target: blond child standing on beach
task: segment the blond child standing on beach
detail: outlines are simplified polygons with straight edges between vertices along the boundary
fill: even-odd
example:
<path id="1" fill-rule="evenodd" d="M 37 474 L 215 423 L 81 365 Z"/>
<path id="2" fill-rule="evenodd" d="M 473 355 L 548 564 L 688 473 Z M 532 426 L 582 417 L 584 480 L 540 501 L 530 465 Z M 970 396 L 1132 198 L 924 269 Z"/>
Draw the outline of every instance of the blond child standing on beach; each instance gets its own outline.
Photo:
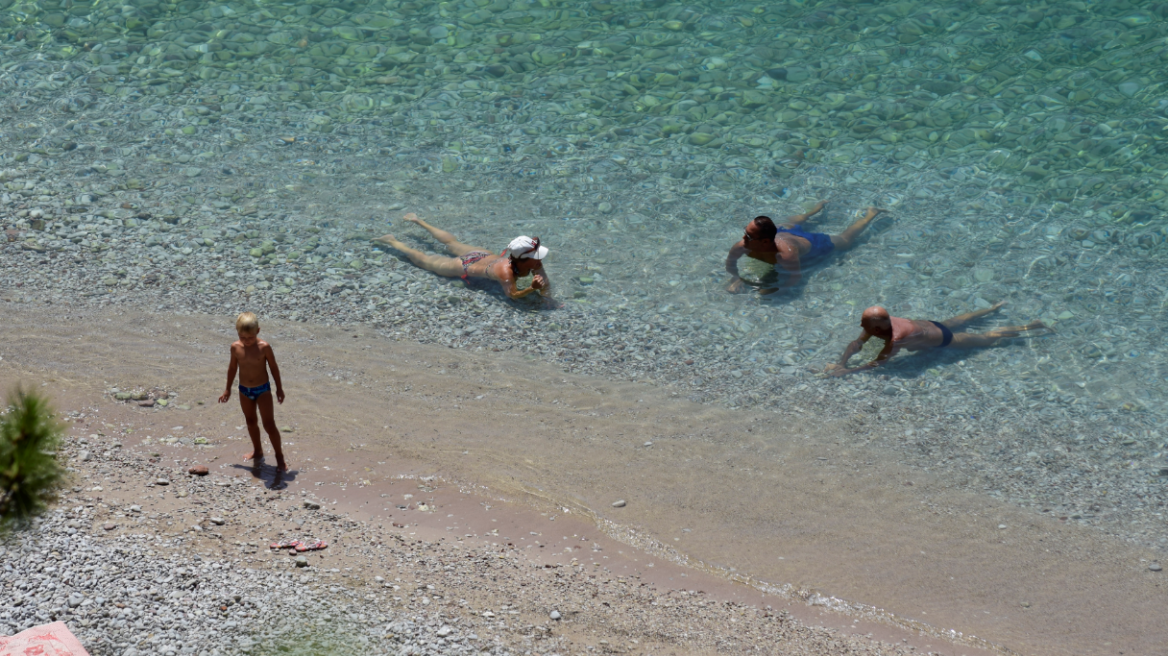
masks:
<path id="1" fill-rule="evenodd" d="M 240 402 L 254 450 L 245 456 L 244 460 L 253 460 L 257 465 L 263 459 L 263 453 L 259 424 L 257 420 L 257 406 L 265 430 L 269 436 L 276 458 L 278 471 L 288 471 L 281 447 L 280 435 L 274 420 L 274 408 L 268 374 L 269 367 L 276 386 L 276 398 L 281 405 L 285 399 L 279 370 L 271 346 L 258 338 L 260 328 L 256 314 L 244 311 L 236 320 L 236 327 L 239 339 L 230 346 L 230 360 L 225 391 L 218 399 L 219 403 L 226 403 L 231 395 L 231 389 L 238 369 Z"/>

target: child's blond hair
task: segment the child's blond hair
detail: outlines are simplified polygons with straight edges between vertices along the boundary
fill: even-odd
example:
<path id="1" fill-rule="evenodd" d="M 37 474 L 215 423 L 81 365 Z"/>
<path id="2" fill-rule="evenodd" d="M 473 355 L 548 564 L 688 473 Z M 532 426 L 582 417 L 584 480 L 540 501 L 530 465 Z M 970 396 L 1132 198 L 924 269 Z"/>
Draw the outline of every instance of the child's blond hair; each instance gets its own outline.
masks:
<path id="1" fill-rule="evenodd" d="M 257 316 L 251 312 L 244 312 L 237 317 L 236 324 L 237 332 L 249 334 L 254 334 L 258 333 L 260 328 Z"/>

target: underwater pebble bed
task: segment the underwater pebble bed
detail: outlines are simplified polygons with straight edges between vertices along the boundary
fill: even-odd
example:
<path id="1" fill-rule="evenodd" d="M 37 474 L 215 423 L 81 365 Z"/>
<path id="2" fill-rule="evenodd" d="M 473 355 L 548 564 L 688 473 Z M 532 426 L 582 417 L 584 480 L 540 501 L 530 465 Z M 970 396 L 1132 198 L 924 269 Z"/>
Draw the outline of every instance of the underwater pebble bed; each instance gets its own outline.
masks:
<path id="1" fill-rule="evenodd" d="M 577 372 L 670 385 L 696 400 L 836 418 L 859 417 L 852 439 L 884 441 L 916 466 L 953 471 L 955 482 L 1163 548 L 1168 542 L 1162 519 L 1168 475 L 1165 440 L 1164 213 L 1168 208 L 1164 20 L 1167 5 L 1066 3 L 1055 7 L 989 1 L 978 5 L 775 3 L 344 3 L 65 3 L 0 1 L 0 220 L 6 230 L 0 273 L 4 300 L 231 315 L 246 308 L 287 320 L 370 324 L 387 336 L 471 348 L 518 350 Z M 811 225 L 838 233 L 869 203 L 889 208 L 856 248 L 809 275 L 801 290 L 765 298 L 726 295 L 722 259 L 750 216 L 796 214 L 824 197 L 833 202 Z M 518 233 L 540 235 L 553 252 L 547 268 L 564 309 L 551 313 L 425 273 L 368 242 L 386 231 L 433 250 L 434 241 L 394 220 L 408 210 L 493 251 Z M 939 320 L 999 300 L 1010 305 L 972 329 L 1042 319 L 1056 334 L 972 353 L 944 352 L 895 362 L 876 374 L 840 380 L 816 377 L 856 334 L 860 310 L 878 302 L 901 316 Z"/>

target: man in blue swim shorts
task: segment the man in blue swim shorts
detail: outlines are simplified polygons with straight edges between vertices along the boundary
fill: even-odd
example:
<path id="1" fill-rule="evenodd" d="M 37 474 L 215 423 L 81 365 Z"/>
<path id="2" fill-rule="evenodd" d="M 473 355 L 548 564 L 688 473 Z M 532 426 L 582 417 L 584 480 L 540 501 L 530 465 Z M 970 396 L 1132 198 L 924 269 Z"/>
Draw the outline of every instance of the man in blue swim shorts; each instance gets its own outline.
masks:
<path id="1" fill-rule="evenodd" d="M 732 293 L 742 293 L 748 284 L 740 278 L 737 264 L 739 259 L 744 255 L 773 265 L 776 273 L 786 273 L 786 281 L 779 281 L 777 276 L 766 276 L 758 286 L 760 294 L 770 294 L 784 287 L 792 287 L 798 285 L 802 277 L 802 269 L 806 266 L 821 261 L 833 252 L 851 249 L 859 235 L 883 209 L 869 207 L 864 217 L 854 223 L 838 236 L 805 231 L 800 225 L 825 207 L 827 201 L 821 201 L 809 212 L 787 218 L 782 227 L 777 227 L 769 217 L 759 215 L 747 225 L 743 239 L 731 247 L 726 263 L 726 270 L 733 277 L 726 288 Z"/>

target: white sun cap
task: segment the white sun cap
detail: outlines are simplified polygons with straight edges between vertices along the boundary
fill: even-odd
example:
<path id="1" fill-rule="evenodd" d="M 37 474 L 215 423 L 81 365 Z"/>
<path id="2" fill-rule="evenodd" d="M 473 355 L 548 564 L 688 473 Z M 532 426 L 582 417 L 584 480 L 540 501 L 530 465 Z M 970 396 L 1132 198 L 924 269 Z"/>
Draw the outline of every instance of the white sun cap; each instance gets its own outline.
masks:
<path id="1" fill-rule="evenodd" d="M 519 236 L 510 242 L 508 248 L 512 257 L 519 259 L 527 258 L 541 260 L 548 254 L 549 249 L 540 245 L 539 239 L 526 236 Z"/>

